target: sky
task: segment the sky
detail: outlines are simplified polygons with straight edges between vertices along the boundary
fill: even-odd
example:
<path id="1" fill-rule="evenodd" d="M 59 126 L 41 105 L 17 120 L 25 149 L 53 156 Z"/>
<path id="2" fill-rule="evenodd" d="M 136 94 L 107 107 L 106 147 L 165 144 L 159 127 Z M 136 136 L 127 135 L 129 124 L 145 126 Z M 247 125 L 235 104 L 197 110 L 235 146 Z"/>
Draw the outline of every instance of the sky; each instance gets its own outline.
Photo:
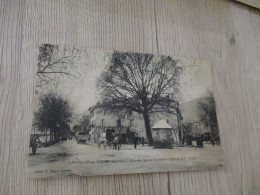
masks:
<path id="1" fill-rule="evenodd" d="M 104 70 L 110 63 L 110 57 L 113 51 L 105 51 L 80 47 L 76 49 L 79 51 L 79 55 L 73 59 L 70 63 L 72 67 L 70 71 L 76 78 L 64 76 L 56 76 L 56 79 L 59 80 L 59 84 L 55 87 L 51 84 L 47 86 L 37 88 L 38 96 L 43 93 L 47 93 L 49 91 L 53 91 L 61 95 L 68 100 L 76 113 L 81 114 L 87 113 L 89 108 L 97 103 L 99 100 L 98 92 L 96 88 L 96 83 L 97 79 Z M 180 79 L 180 93 L 178 101 L 183 102 L 187 102 L 198 98 L 207 96 L 208 92 L 212 90 L 212 83 L 211 68 L 209 62 L 205 60 L 193 59 L 187 59 L 175 57 L 178 61 L 177 66 L 181 66 L 184 67 Z M 58 51 L 55 53 L 54 58 L 62 57 L 65 49 L 68 53 L 71 48 L 69 47 L 60 47 Z"/>

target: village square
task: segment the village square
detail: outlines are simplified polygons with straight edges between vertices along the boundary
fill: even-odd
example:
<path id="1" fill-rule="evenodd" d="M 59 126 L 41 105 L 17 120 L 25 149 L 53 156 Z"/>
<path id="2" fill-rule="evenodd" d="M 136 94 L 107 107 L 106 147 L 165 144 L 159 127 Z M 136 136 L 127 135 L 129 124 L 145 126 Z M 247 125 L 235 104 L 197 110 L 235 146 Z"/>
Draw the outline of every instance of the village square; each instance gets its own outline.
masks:
<path id="1" fill-rule="evenodd" d="M 33 109 L 33 115 L 32 132 L 30 136 L 29 165 L 29 172 L 50 167 L 64 167 L 68 166 L 73 169 L 72 173 L 88 175 L 106 173 L 113 174 L 113 170 L 120 169 L 120 173 L 124 173 L 126 164 L 120 168 L 121 163 L 126 163 L 138 171 L 152 171 L 148 169 L 162 165 L 159 170 L 179 169 L 186 166 L 201 167 L 205 161 L 207 165 L 218 165 L 221 153 L 215 101 L 212 89 L 211 70 L 209 65 L 205 61 L 174 58 L 167 56 L 157 56 L 150 54 L 145 54 L 115 51 L 103 51 L 92 49 L 68 47 L 60 47 L 53 45 L 43 44 L 40 48 L 40 53 L 38 61 L 37 81 Z M 106 168 L 102 167 L 102 162 L 106 164 Z M 151 165 L 147 167 L 144 163 Z"/>

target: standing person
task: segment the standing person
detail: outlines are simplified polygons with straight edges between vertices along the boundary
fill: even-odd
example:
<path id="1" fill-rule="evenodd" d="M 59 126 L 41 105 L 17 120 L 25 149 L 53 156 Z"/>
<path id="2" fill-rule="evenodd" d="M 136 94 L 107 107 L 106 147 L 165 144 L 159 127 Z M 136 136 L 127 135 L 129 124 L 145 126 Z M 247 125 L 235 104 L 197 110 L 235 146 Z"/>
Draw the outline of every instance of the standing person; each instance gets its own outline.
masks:
<path id="1" fill-rule="evenodd" d="M 134 134 L 134 139 L 133 137 L 134 145 L 135 150 L 137 148 L 138 138 L 136 134 Z"/>
<path id="2" fill-rule="evenodd" d="M 212 133 L 211 137 L 211 141 L 213 148 L 214 146 L 214 137 Z"/>
<path id="3" fill-rule="evenodd" d="M 109 127 L 106 131 L 106 138 L 107 142 L 111 142 L 111 131 Z"/>
<path id="4" fill-rule="evenodd" d="M 121 147 L 122 141 L 122 135 L 119 135 L 118 147 L 118 151 Z"/>
<path id="5" fill-rule="evenodd" d="M 32 153 L 35 154 L 39 143 L 40 145 L 41 143 L 41 142 L 37 134 L 36 134 L 34 138 L 32 140 Z"/>

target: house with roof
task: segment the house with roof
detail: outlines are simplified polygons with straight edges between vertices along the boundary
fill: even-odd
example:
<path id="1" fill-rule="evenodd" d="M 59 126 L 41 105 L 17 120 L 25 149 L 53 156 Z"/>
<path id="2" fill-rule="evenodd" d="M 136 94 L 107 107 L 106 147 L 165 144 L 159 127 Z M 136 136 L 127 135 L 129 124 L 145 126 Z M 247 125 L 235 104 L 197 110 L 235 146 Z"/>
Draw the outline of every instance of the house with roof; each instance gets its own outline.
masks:
<path id="1" fill-rule="evenodd" d="M 102 108 L 98 104 L 89 108 L 91 128 L 90 135 L 93 142 L 97 141 L 102 133 L 105 133 L 107 129 L 112 128 L 115 130 L 116 134 L 122 135 L 123 143 L 132 143 L 132 138 L 135 133 L 140 137 L 146 138 L 146 131 L 143 117 L 141 113 L 134 112 L 120 113 L 113 113 Z M 157 139 L 162 140 L 168 138 L 177 142 L 179 141 L 178 121 L 176 114 L 168 113 L 156 113 L 150 114 L 150 124 L 152 129 L 152 133 L 153 139 Z M 191 101 L 180 104 L 181 112 L 183 116 L 183 123 L 192 123 L 192 132 L 194 135 L 207 133 L 209 131 L 201 121 L 200 121 L 198 106 L 197 106 L 200 99 L 196 99 Z"/>
<path id="2" fill-rule="evenodd" d="M 105 110 L 97 105 L 89 108 L 90 118 L 90 125 L 91 129 L 90 133 L 91 141 L 94 142 L 98 141 L 99 137 L 104 133 L 105 133 L 107 129 L 114 129 L 116 134 L 120 134 L 122 138 L 122 143 L 132 143 L 133 141 L 134 134 L 138 134 L 138 137 L 146 139 L 146 131 L 144 121 L 142 114 L 136 112 L 120 113 L 112 113 L 109 111 Z M 156 113 L 150 115 L 150 122 L 151 128 L 155 124 L 161 119 L 163 119 L 173 128 L 171 129 L 177 130 L 177 118 L 175 114 L 163 113 Z"/>
<path id="3" fill-rule="evenodd" d="M 152 134 L 154 142 L 165 141 L 178 141 L 179 136 L 178 135 L 178 129 L 176 128 L 174 128 L 170 125 L 163 119 L 160 120 L 152 126 Z"/>

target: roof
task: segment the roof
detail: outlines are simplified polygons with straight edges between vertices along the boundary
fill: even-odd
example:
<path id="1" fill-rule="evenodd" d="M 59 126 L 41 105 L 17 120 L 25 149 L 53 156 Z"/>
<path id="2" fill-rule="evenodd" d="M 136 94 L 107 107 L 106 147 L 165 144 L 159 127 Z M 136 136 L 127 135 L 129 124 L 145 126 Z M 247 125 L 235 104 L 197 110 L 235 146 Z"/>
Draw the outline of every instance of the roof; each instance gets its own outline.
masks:
<path id="1" fill-rule="evenodd" d="M 98 108 L 98 105 L 93 105 L 95 106 L 89 107 L 88 111 L 91 113 L 92 112 L 97 108 Z"/>
<path id="2" fill-rule="evenodd" d="M 153 129 L 172 129 L 172 127 L 164 120 L 162 119 L 156 123 L 152 128 Z"/>
<path id="3" fill-rule="evenodd" d="M 92 112 L 96 109 L 99 108 L 103 108 L 104 109 L 101 102 L 100 101 L 96 103 L 96 105 L 89 107 L 88 111 L 91 113 Z"/>

